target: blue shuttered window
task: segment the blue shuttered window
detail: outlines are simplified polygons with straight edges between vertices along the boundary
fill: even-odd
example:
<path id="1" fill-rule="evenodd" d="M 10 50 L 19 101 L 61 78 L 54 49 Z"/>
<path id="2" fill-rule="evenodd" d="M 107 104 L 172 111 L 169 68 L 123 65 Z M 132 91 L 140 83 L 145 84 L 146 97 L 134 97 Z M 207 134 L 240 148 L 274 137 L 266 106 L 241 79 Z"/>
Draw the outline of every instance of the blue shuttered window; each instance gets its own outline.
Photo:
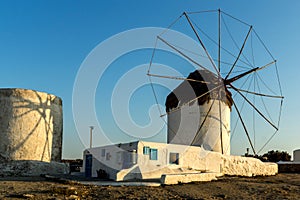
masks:
<path id="1" fill-rule="evenodd" d="M 158 160 L 158 150 L 156 149 L 152 149 L 151 147 L 150 152 L 150 160 Z"/>

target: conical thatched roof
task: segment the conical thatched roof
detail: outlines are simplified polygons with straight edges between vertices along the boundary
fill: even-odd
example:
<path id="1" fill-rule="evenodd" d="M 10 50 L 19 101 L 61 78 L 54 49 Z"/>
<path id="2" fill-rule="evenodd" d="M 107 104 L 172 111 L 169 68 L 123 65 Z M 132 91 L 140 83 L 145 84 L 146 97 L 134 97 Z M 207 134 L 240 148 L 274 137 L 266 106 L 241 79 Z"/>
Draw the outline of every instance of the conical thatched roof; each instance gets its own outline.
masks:
<path id="1" fill-rule="evenodd" d="M 207 102 L 211 99 L 219 99 L 219 92 L 221 95 L 221 100 L 227 104 L 231 108 L 233 102 L 231 94 L 223 83 L 223 79 L 219 79 L 215 74 L 207 70 L 197 70 L 191 73 L 186 78 L 191 80 L 185 80 L 176 88 L 168 95 L 165 103 L 167 112 L 174 108 L 184 104 L 202 95 L 202 97 L 198 98 L 198 105 L 202 105 Z M 211 90 L 219 86 L 221 87 L 212 91 Z M 197 81 L 191 81 L 195 79 Z M 212 92 L 207 93 L 208 91 Z"/>

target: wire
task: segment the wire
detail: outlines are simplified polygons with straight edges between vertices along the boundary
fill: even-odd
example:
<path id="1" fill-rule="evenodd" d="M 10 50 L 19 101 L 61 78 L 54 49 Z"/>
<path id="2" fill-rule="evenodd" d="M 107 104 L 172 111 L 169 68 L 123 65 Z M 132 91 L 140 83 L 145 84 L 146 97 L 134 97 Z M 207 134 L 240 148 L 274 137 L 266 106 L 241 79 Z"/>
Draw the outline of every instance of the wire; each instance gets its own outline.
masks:
<path id="1" fill-rule="evenodd" d="M 266 46 L 262 39 L 260 37 L 255 30 L 254 28 L 253 31 L 263 46 L 268 53 L 274 61 L 275 60 L 276 60 L 273 56 L 269 50 Z"/>
<path id="2" fill-rule="evenodd" d="M 268 116 L 272 123 L 274 123 L 274 121 L 273 121 L 271 116 L 267 108 L 263 98 L 264 97 L 260 96 L 261 98 L 262 103 L 265 110 Z M 257 85 L 258 91 L 261 93 L 260 87 L 258 83 Z"/>
<path id="3" fill-rule="evenodd" d="M 173 21 L 163 32 L 158 35 L 161 36 L 167 32 L 174 24 L 176 24 L 183 15 L 182 13 L 178 18 Z"/>
<path id="4" fill-rule="evenodd" d="M 253 43 L 253 32 L 251 32 L 251 39 L 250 37 L 251 41 L 251 50 L 252 58 L 252 62 L 253 66 L 257 66 L 255 64 L 254 52 Z"/>
<path id="5" fill-rule="evenodd" d="M 202 54 L 198 53 L 195 52 L 182 47 L 173 43 L 169 42 L 168 43 L 177 48 L 180 49 L 184 50 L 192 54 L 203 57 L 204 58 L 208 58 L 207 56 Z M 240 65 L 235 65 L 238 67 L 246 69 L 253 69 L 251 68 Z M 221 61 L 222 64 L 232 65 L 234 63 L 230 63 L 225 61 Z M 218 59 L 214 58 L 213 59 L 214 61 L 218 61 Z"/>
<path id="6" fill-rule="evenodd" d="M 275 95 L 276 95 L 276 91 L 275 93 L 263 80 L 259 74 L 257 74 L 257 75 L 259 79 L 269 91 Z M 282 96 L 282 95 L 281 94 L 281 96 Z"/>
<path id="7" fill-rule="evenodd" d="M 211 41 L 216 45 L 218 46 L 218 42 L 217 42 L 213 39 L 198 26 L 197 23 L 195 23 L 191 18 L 191 20 L 196 28 L 201 32 Z M 230 55 L 235 58 L 237 58 L 235 55 L 228 50 L 221 46 L 222 51 L 223 50 Z M 241 62 L 251 67 L 252 67 L 252 65 L 242 60 L 240 60 Z"/>
<path id="8" fill-rule="evenodd" d="M 210 12 L 216 12 L 219 10 L 205 10 L 204 11 L 200 11 L 188 12 L 185 13 L 189 14 L 198 14 Z"/>
<path id="9" fill-rule="evenodd" d="M 235 45 L 238 50 L 240 50 L 240 49 L 237 43 L 234 39 L 226 23 L 224 18 L 223 17 L 222 15 L 222 22 L 224 23 L 226 31 L 227 31 L 231 39 Z M 243 58 L 248 62 L 249 66 L 254 67 L 243 53 L 242 54 Z"/>
<path id="10" fill-rule="evenodd" d="M 153 61 L 156 50 L 157 44 L 158 39 L 156 38 L 154 47 L 152 53 L 151 57 L 150 62 L 147 73 L 150 73 L 150 71 Z"/>
<path id="11" fill-rule="evenodd" d="M 251 25 L 235 17 L 234 17 L 231 15 L 223 11 L 221 11 L 221 12 L 235 20 L 241 23 L 250 27 Z"/>

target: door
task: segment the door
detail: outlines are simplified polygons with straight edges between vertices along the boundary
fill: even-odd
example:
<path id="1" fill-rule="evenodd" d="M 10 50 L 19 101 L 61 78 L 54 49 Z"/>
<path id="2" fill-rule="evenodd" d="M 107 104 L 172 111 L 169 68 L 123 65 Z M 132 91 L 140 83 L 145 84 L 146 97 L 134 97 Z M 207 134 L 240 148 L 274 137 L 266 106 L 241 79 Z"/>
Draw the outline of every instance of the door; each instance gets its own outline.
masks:
<path id="1" fill-rule="evenodd" d="M 86 155 L 85 164 L 85 176 L 87 177 L 91 177 L 92 175 L 92 162 L 93 158 L 92 154 L 88 154 Z"/>

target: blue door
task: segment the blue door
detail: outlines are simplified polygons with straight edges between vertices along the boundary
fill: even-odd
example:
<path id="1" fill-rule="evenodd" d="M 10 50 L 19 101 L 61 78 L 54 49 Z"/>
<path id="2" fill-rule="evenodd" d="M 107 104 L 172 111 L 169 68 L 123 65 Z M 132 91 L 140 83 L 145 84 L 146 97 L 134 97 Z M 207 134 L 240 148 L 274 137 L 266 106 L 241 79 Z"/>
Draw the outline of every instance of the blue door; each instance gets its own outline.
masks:
<path id="1" fill-rule="evenodd" d="M 85 176 L 87 177 L 91 177 L 92 175 L 92 158 L 93 158 L 92 154 L 88 154 L 86 155 L 85 170 Z"/>

